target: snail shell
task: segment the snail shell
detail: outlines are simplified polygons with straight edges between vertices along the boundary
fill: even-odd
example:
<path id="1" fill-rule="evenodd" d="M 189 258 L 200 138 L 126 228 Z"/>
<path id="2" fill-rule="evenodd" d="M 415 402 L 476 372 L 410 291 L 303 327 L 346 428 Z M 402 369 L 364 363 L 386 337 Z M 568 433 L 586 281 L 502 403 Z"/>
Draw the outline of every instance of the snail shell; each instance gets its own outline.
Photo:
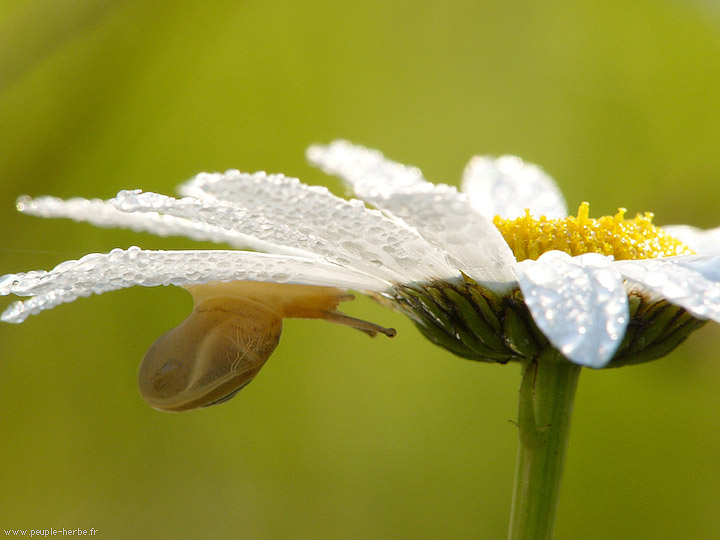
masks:
<path id="1" fill-rule="evenodd" d="M 192 312 L 182 323 L 157 339 L 147 352 L 140 367 L 138 378 L 140 392 L 144 400 L 154 408 L 171 411 L 182 411 L 220 403 L 231 398 L 255 377 L 278 344 L 282 328 L 282 318 L 266 305 L 243 297 L 227 297 L 222 296 L 209 298 L 196 303 Z"/>

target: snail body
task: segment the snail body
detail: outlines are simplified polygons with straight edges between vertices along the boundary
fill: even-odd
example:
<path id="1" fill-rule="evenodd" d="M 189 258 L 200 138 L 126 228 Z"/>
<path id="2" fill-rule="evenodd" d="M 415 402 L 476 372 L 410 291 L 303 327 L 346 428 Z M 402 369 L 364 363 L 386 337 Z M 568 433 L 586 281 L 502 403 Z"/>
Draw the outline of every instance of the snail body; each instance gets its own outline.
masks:
<path id="1" fill-rule="evenodd" d="M 282 329 L 282 319 L 286 317 L 318 318 L 353 327 L 372 335 L 381 332 L 389 336 L 395 335 L 395 331 L 349 317 L 337 311 L 338 303 L 353 298 L 340 289 L 325 287 L 242 281 L 226 283 L 213 283 L 186 287 L 193 297 L 194 307 L 190 315 L 180 324 L 157 339 L 145 354 L 138 373 L 139 390 L 144 400 L 154 408 L 169 411 L 183 411 L 221 403 L 231 398 L 257 375 L 278 344 Z"/>

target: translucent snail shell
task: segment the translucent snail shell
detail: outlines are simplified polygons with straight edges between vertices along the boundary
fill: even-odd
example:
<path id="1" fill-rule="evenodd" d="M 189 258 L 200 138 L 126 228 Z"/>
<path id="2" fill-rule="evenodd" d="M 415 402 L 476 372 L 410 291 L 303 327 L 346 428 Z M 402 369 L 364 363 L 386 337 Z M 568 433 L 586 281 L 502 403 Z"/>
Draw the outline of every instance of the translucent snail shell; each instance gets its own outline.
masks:
<path id="1" fill-rule="evenodd" d="M 278 344 L 282 328 L 282 318 L 269 307 L 247 298 L 225 297 L 213 297 L 196 304 L 191 314 L 179 325 L 158 338 L 146 353 L 138 374 L 139 389 L 144 400 L 154 408 L 171 411 L 180 411 L 217 404 L 231 398 L 254 378 Z"/>
<path id="2" fill-rule="evenodd" d="M 183 322 L 157 339 L 146 353 L 140 367 L 138 381 L 141 395 L 148 404 L 157 409 L 169 411 L 182 411 L 221 403 L 231 398 L 255 377 L 278 344 L 282 328 L 282 319 L 286 317 L 317 318 L 352 327 L 371 335 L 381 333 L 393 337 L 395 330 L 350 317 L 337 311 L 338 303 L 354 298 L 342 290 L 330 287 L 240 281 L 227 283 L 212 282 L 204 285 L 186 286 L 194 301 L 194 310 Z"/>

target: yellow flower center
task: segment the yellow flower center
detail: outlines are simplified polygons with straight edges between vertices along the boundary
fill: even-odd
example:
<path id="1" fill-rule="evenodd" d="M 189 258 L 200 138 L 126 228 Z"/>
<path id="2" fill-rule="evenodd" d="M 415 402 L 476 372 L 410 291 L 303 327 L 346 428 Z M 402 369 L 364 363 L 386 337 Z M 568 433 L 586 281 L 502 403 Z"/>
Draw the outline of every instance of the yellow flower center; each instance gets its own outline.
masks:
<path id="1" fill-rule="evenodd" d="M 632 219 L 625 219 L 626 209 L 620 208 L 615 216 L 604 216 L 597 219 L 589 217 L 589 203 L 582 202 L 576 215 L 560 219 L 549 219 L 544 216 L 535 219 L 527 209 L 524 216 L 514 219 L 506 219 L 496 216 L 493 221 L 512 250 L 517 260 L 536 259 L 546 251 L 559 250 L 575 256 L 590 252 L 612 255 L 616 260 L 653 258 L 665 256 L 688 255 L 694 253 L 687 246 L 652 223 L 653 213 L 638 214 Z"/>

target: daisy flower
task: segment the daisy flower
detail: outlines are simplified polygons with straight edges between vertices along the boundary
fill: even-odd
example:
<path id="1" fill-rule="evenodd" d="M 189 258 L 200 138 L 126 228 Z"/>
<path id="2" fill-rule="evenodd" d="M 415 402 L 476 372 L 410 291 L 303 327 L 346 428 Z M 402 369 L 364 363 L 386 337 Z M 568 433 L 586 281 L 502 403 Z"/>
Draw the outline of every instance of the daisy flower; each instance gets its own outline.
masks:
<path id="1" fill-rule="evenodd" d="M 347 316 L 338 310 L 339 303 L 351 299 L 350 290 L 361 292 L 409 316 L 427 338 L 464 358 L 502 363 L 532 359 L 550 348 L 575 365 L 599 368 L 643 361 L 665 355 L 707 319 L 720 320 L 720 230 L 703 232 L 689 227 L 657 228 L 648 213 L 626 220 L 624 208 L 615 215 L 592 219 L 586 202 L 570 217 L 562 196 L 552 179 L 537 167 L 513 157 L 473 157 L 463 174 L 462 189 L 426 181 L 418 169 L 396 164 L 377 152 L 339 140 L 327 146 L 312 146 L 308 151 L 309 162 L 343 179 L 363 202 L 336 197 L 325 188 L 308 186 L 293 178 L 263 173 L 200 174 L 178 188 L 182 199 L 138 190 L 122 191 L 110 201 L 20 197 L 17 207 L 23 213 L 44 217 L 65 217 L 103 227 L 124 227 L 165 236 L 179 235 L 229 244 L 234 250 L 145 251 L 135 247 L 64 262 L 53 269 L 1 276 L 0 293 L 32 297 L 9 306 L 2 315 L 3 322 L 23 322 L 28 316 L 87 295 L 134 286 L 176 285 L 190 291 L 195 309 L 183 323 L 160 337 L 146 353 L 139 375 L 141 394 L 154 408 L 182 410 L 218 403 L 230 398 L 256 375 L 279 341 L 283 317 L 319 318 L 373 334 L 395 335 L 395 330 Z"/>
<path id="2" fill-rule="evenodd" d="M 105 227 L 120 227 L 229 244 L 234 250 L 146 251 L 134 246 L 65 262 L 50 270 L 0 276 L 0 294 L 31 297 L 11 304 L 2 315 L 2 321 L 20 323 L 32 314 L 93 294 L 134 286 L 176 285 L 187 289 L 195 304 L 189 317 L 155 341 L 143 359 L 138 376 L 141 395 L 152 407 L 179 412 L 226 401 L 253 379 L 278 344 L 284 317 L 318 318 L 373 334 L 395 335 L 395 330 L 345 315 L 337 307 L 357 290 L 410 317 L 427 338 L 463 358 L 492 362 L 518 361 L 522 367 L 517 426 L 519 441 L 509 539 L 552 539 L 574 395 L 581 367 L 601 368 L 641 362 L 664 356 L 709 318 L 720 322 L 720 229 L 701 231 L 690 226 L 655 227 L 650 212 L 628 219 L 622 207 L 615 215 L 591 219 L 587 202 L 572 217 L 554 181 L 537 167 L 513 157 L 473 157 L 463 174 L 462 189 L 426 181 L 419 170 L 389 161 L 380 153 L 339 140 L 327 146 L 312 146 L 308 151 L 309 162 L 343 179 L 361 200 L 338 198 L 324 188 L 307 186 L 296 179 L 263 173 L 201 174 L 179 187 L 181 199 L 138 190 L 121 192 L 110 201 L 20 197 L 18 210 L 42 217 L 64 217 Z"/>

